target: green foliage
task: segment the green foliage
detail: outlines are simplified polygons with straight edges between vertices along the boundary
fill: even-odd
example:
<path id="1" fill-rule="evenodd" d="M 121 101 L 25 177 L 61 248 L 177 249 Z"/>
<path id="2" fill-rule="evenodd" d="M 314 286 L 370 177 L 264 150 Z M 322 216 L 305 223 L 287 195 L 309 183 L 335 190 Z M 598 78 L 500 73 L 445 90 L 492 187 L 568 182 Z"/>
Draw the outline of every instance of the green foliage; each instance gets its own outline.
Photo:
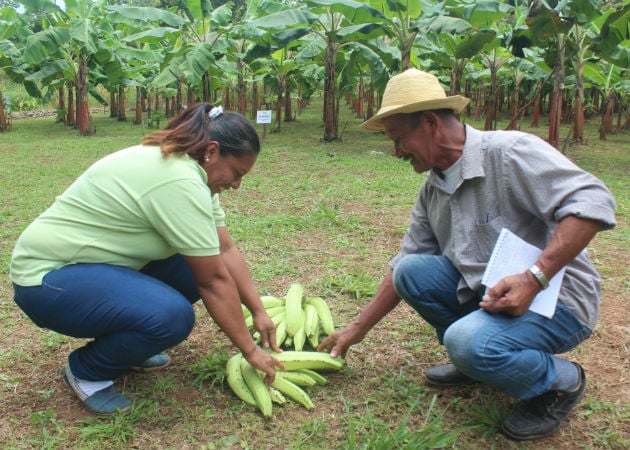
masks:
<path id="1" fill-rule="evenodd" d="M 395 426 L 388 422 L 373 416 L 370 407 L 366 405 L 365 412 L 353 413 L 348 403 L 345 401 L 347 427 L 345 448 L 350 450 L 361 449 L 377 450 L 400 449 L 412 450 L 423 449 L 450 448 L 454 446 L 460 434 L 463 429 L 448 429 L 444 427 L 443 412 L 434 412 L 437 396 L 433 396 L 427 410 L 423 415 L 424 419 L 422 426 L 416 429 L 410 428 L 407 423 L 412 413 L 417 413 L 416 409 L 419 405 L 418 401 L 413 403 Z"/>

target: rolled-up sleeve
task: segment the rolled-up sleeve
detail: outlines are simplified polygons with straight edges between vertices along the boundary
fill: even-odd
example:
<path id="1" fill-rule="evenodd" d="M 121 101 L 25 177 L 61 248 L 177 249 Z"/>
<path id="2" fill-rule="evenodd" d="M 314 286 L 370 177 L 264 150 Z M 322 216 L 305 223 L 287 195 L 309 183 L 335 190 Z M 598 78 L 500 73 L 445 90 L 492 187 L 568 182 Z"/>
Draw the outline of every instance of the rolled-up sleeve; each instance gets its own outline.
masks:
<path id="1" fill-rule="evenodd" d="M 524 134 L 511 146 L 505 149 L 503 175 L 507 179 L 505 184 L 512 192 L 511 198 L 525 210 L 538 215 L 546 222 L 557 223 L 568 216 L 573 216 L 598 221 L 602 224 L 602 229 L 613 229 L 616 224 L 614 213 L 616 206 L 613 195 L 600 179 L 580 168 L 561 153 L 543 140 L 533 135 Z"/>

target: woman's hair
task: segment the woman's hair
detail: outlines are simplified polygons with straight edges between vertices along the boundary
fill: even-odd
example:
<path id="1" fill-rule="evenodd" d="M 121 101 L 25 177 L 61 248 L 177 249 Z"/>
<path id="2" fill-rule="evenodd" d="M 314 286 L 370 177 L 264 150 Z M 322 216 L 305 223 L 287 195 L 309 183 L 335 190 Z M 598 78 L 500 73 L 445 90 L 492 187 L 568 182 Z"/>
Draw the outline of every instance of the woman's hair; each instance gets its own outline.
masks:
<path id="1" fill-rule="evenodd" d="M 209 114 L 214 105 L 207 103 L 200 103 L 186 110 L 170 121 L 164 129 L 150 134 L 143 137 L 142 144 L 159 146 L 165 156 L 186 154 L 202 163 L 207 146 L 210 141 L 217 141 L 219 145 L 220 156 L 233 156 L 239 158 L 252 153 L 257 155 L 260 151 L 260 144 L 258 135 L 252 123 L 239 113 L 231 112 L 223 112 L 211 119 Z"/>

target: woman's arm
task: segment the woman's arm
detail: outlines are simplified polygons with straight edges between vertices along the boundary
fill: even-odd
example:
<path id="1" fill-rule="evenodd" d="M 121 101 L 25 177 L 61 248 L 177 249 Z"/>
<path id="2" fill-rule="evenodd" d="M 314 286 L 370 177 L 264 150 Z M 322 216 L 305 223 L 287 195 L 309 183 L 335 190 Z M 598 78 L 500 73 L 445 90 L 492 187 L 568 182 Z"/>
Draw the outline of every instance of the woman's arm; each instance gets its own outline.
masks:
<path id="1" fill-rule="evenodd" d="M 267 374 L 266 382 L 270 383 L 275 375 L 275 367 L 282 368 L 282 364 L 266 352 L 256 345 L 245 323 L 236 283 L 225 264 L 221 255 L 200 257 L 190 256 L 183 256 L 193 273 L 197 287 L 207 310 L 214 320 L 230 339 L 241 351 L 250 364 Z"/>
<path id="2" fill-rule="evenodd" d="M 217 230 L 219 236 L 221 248 L 221 255 L 229 273 L 233 279 L 237 287 L 240 300 L 252 313 L 256 330 L 260 332 L 262 343 L 264 347 L 270 347 L 277 352 L 281 351 L 276 342 L 275 333 L 275 326 L 264 309 L 259 295 L 256 289 L 246 264 L 240 252 L 234 243 L 225 227 L 218 227 Z"/>

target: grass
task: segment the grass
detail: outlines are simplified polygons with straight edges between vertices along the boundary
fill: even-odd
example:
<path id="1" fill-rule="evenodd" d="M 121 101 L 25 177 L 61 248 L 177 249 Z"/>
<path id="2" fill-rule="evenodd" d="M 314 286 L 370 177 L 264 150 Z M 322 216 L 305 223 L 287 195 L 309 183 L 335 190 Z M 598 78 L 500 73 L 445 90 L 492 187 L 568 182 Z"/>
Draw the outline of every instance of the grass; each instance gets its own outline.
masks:
<path id="1" fill-rule="evenodd" d="M 627 134 L 610 135 L 608 142 L 597 141 L 596 123 L 589 124 L 587 145 L 567 148 L 567 156 L 604 179 L 618 200 L 618 229 L 600 234 L 588 248 L 603 278 L 602 320 L 593 337 L 573 353 L 590 371 L 587 398 L 557 436 L 537 443 L 520 444 L 504 439 L 497 429 L 513 400 L 484 387 L 467 387 L 445 391 L 430 390 L 422 382 L 422 370 L 447 358 L 430 328 L 405 304 L 396 309 L 348 353 L 347 364 L 340 372 L 328 375 L 329 384 L 308 390 L 316 406 L 311 412 L 291 403 L 277 407 L 269 420 L 231 394 L 221 369 L 235 349 L 199 306 L 196 310 L 197 324 L 189 339 L 169 351 L 174 364 L 155 374 L 131 374 L 118 384 L 136 402 L 132 412 L 121 416 L 98 418 L 86 413 L 62 382 L 58 372 L 69 352 L 84 342 L 36 328 L 13 304 L 8 272 L 11 249 L 22 230 L 93 161 L 117 149 L 136 144 L 149 129 L 113 120 L 103 114 L 94 114 L 96 134 L 88 138 L 49 119 L 14 120 L 11 133 L 0 134 L 0 329 L 4 338 L 0 347 L 0 410 L 0 447 L 10 449 L 43 448 L 56 449 L 183 448 L 206 449 L 240 448 L 343 449 L 506 448 L 565 448 L 616 449 L 630 446 L 630 396 L 623 384 L 628 365 L 627 300 L 630 296 L 630 273 L 626 262 L 630 256 L 630 141 Z M 339 123 L 348 123 L 341 142 L 322 144 L 319 104 L 314 104 L 297 121 L 283 124 L 281 133 L 268 133 L 259 160 L 240 188 L 223 196 L 230 232 L 245 256 L 261 294 L 283 295 L 291 282 L 300 281 L 309 295 L 320 295 L 328 301 L 340 327 L 349 322 L 374 293 L 386 269 L 386 262 L 397 252 L 422 176 L 413 173 L 408 165 L 391 157 L 391 144 L 381 135 L 358 131 L 359 121 L 344 110 Z M 544 135 L 544 128 L 531 131 Z"/>

